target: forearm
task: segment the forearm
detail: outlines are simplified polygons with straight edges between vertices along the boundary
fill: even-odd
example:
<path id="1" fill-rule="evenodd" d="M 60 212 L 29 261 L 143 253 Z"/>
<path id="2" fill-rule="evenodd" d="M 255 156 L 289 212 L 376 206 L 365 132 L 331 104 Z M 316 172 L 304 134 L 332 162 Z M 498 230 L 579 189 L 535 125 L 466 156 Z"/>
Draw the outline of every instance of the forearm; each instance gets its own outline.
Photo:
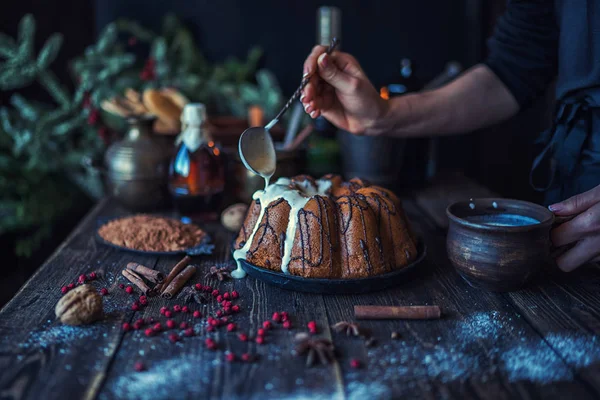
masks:
<path id="1" fill-rule="evenodd" d="M 479 64 L 449 84 L 436 90 L 411 94 L 391 99 L 383 116 L 376 121 L 365 133 L 369 135 L 386 135 L 402 137 L 411 137 L 465 133 L 505 120 L 518 112 L 520 106 L 503 83 L 485 66 Z"/>

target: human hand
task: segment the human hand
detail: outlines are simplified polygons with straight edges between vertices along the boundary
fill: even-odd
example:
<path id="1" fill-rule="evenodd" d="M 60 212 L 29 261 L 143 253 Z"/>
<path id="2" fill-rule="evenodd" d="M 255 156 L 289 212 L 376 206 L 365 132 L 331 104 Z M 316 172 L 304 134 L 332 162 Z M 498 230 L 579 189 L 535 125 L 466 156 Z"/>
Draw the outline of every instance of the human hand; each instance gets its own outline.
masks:
<path id="1" fill-rule="evenodd" d="M 387 102 L 379 96 L 377 91 L 366 76 L 356 59 L 349 54 L 336 51 L 329 55 L 325 53 L 326 46 L 315 46 L 305 62 L 304 67 L 304 75 L 314 73 L 309 82 L 305 87 L 300 98 L 305 110 L 313 119 L 322 115 L 333 124 L 340 128 L 355 134 L 362 134 L 367 133 L 377 120 L 386 114 L 388 107 Z"/>
<path id="2" fill-rule="evenodd" d="M 549 209 L 559 216 L 575 216 L 574 218 L 558 226 L 551 231 L 551 239 L 556 248 L 568 245 L 574 245 L 570 249 L 560 255 L 556 260 L 558 267 L 564 271 L 571 271 L 584 264 L 591 261 L 600 261 L 600 185 L 588 191 L 572 197 L 562 202 L 551 205 Z"/>

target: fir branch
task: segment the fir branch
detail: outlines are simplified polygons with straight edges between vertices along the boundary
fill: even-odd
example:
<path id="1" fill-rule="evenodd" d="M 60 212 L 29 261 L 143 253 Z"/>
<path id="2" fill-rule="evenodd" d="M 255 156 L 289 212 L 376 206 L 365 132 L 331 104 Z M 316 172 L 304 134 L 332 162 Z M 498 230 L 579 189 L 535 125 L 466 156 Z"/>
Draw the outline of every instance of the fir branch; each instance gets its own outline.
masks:
<path id="1" fill-rule="evenodd" d="M 127 19 L 119 19 L 114 23 L 119 31 L 124 33 L 128 33 L 132 35 L 138 39 L 144 42 L 150 43 L 155 39 L 157 35 L 153 32 L 141 26 L 138 22 Z"/>

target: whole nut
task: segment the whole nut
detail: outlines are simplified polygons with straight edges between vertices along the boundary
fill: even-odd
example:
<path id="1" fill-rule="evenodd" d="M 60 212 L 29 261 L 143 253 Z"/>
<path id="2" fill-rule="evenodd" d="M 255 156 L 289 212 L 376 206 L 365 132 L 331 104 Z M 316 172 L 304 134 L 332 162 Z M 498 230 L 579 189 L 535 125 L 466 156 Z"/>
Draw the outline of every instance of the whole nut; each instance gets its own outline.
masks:
<path id="1" fill-rule="evenodd" d="M 62 297 L 56 305 L 55 310 L 56 317 L 64 324 L 75 325 L 89 324 L 99 319 L 103 316 L 103 300 L 101 295 L 91 286 L 86 284 L 78 287 L 72 290 Z"/>
<path id="2" fill-rule="evenodd" d="M 223 212 L 221 216 L 221 222 L 225 228 L 231 231 L 236 232 L 240 230 L 242 226 L 248 209 L 247 205 L 241 203 L 237 203 L 226 208 Z"/>

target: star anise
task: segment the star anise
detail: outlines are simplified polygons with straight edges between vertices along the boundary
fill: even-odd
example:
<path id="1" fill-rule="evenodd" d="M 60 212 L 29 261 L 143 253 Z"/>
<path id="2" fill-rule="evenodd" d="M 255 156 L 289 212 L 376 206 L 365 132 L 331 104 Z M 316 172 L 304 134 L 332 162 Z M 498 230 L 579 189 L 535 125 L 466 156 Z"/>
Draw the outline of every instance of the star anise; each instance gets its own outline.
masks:
<path id="1" fill-rule="evenodd" d="M 347 336 L 363 336 L 363 333 L 359 325 L 355 323 L 345 321 L 341 321 L 332 326 L 332 329 L 338 333 L 343 332 L 345 332 Z"/>
<path id="2" fill-rule="evenodd" d="M 181 299 L 182 303 L 188 303 L 195 302 L 198 304 L 204 304 L 208 303 L 208 297 L 203 293 L 197 291 L 192 286 L 188 286 L 183 288 L 177 297 L 177 299 Z"/>
<path id="3" fill-rule="evenodd" d="M 231 278 L 231 270 L 226 267 L 223 267 L 219 268 L 215 266 L 212 266 L 207 274 L 207 276 L 214 277 L 221 281 Z"/>
<path id="4" fill-rule="evenodd" d="M 335 357 L 335 348 L 332 342 L 324 338 L 312 338 L 308 333 L 299 333 L 295 335 L 296 347 L 295 351 L 297 355 L 307 355 L 306 366 L 309 367 L 313 366 L 317 361 L 324 365 L 326 365 L 334 361 Z"/>

